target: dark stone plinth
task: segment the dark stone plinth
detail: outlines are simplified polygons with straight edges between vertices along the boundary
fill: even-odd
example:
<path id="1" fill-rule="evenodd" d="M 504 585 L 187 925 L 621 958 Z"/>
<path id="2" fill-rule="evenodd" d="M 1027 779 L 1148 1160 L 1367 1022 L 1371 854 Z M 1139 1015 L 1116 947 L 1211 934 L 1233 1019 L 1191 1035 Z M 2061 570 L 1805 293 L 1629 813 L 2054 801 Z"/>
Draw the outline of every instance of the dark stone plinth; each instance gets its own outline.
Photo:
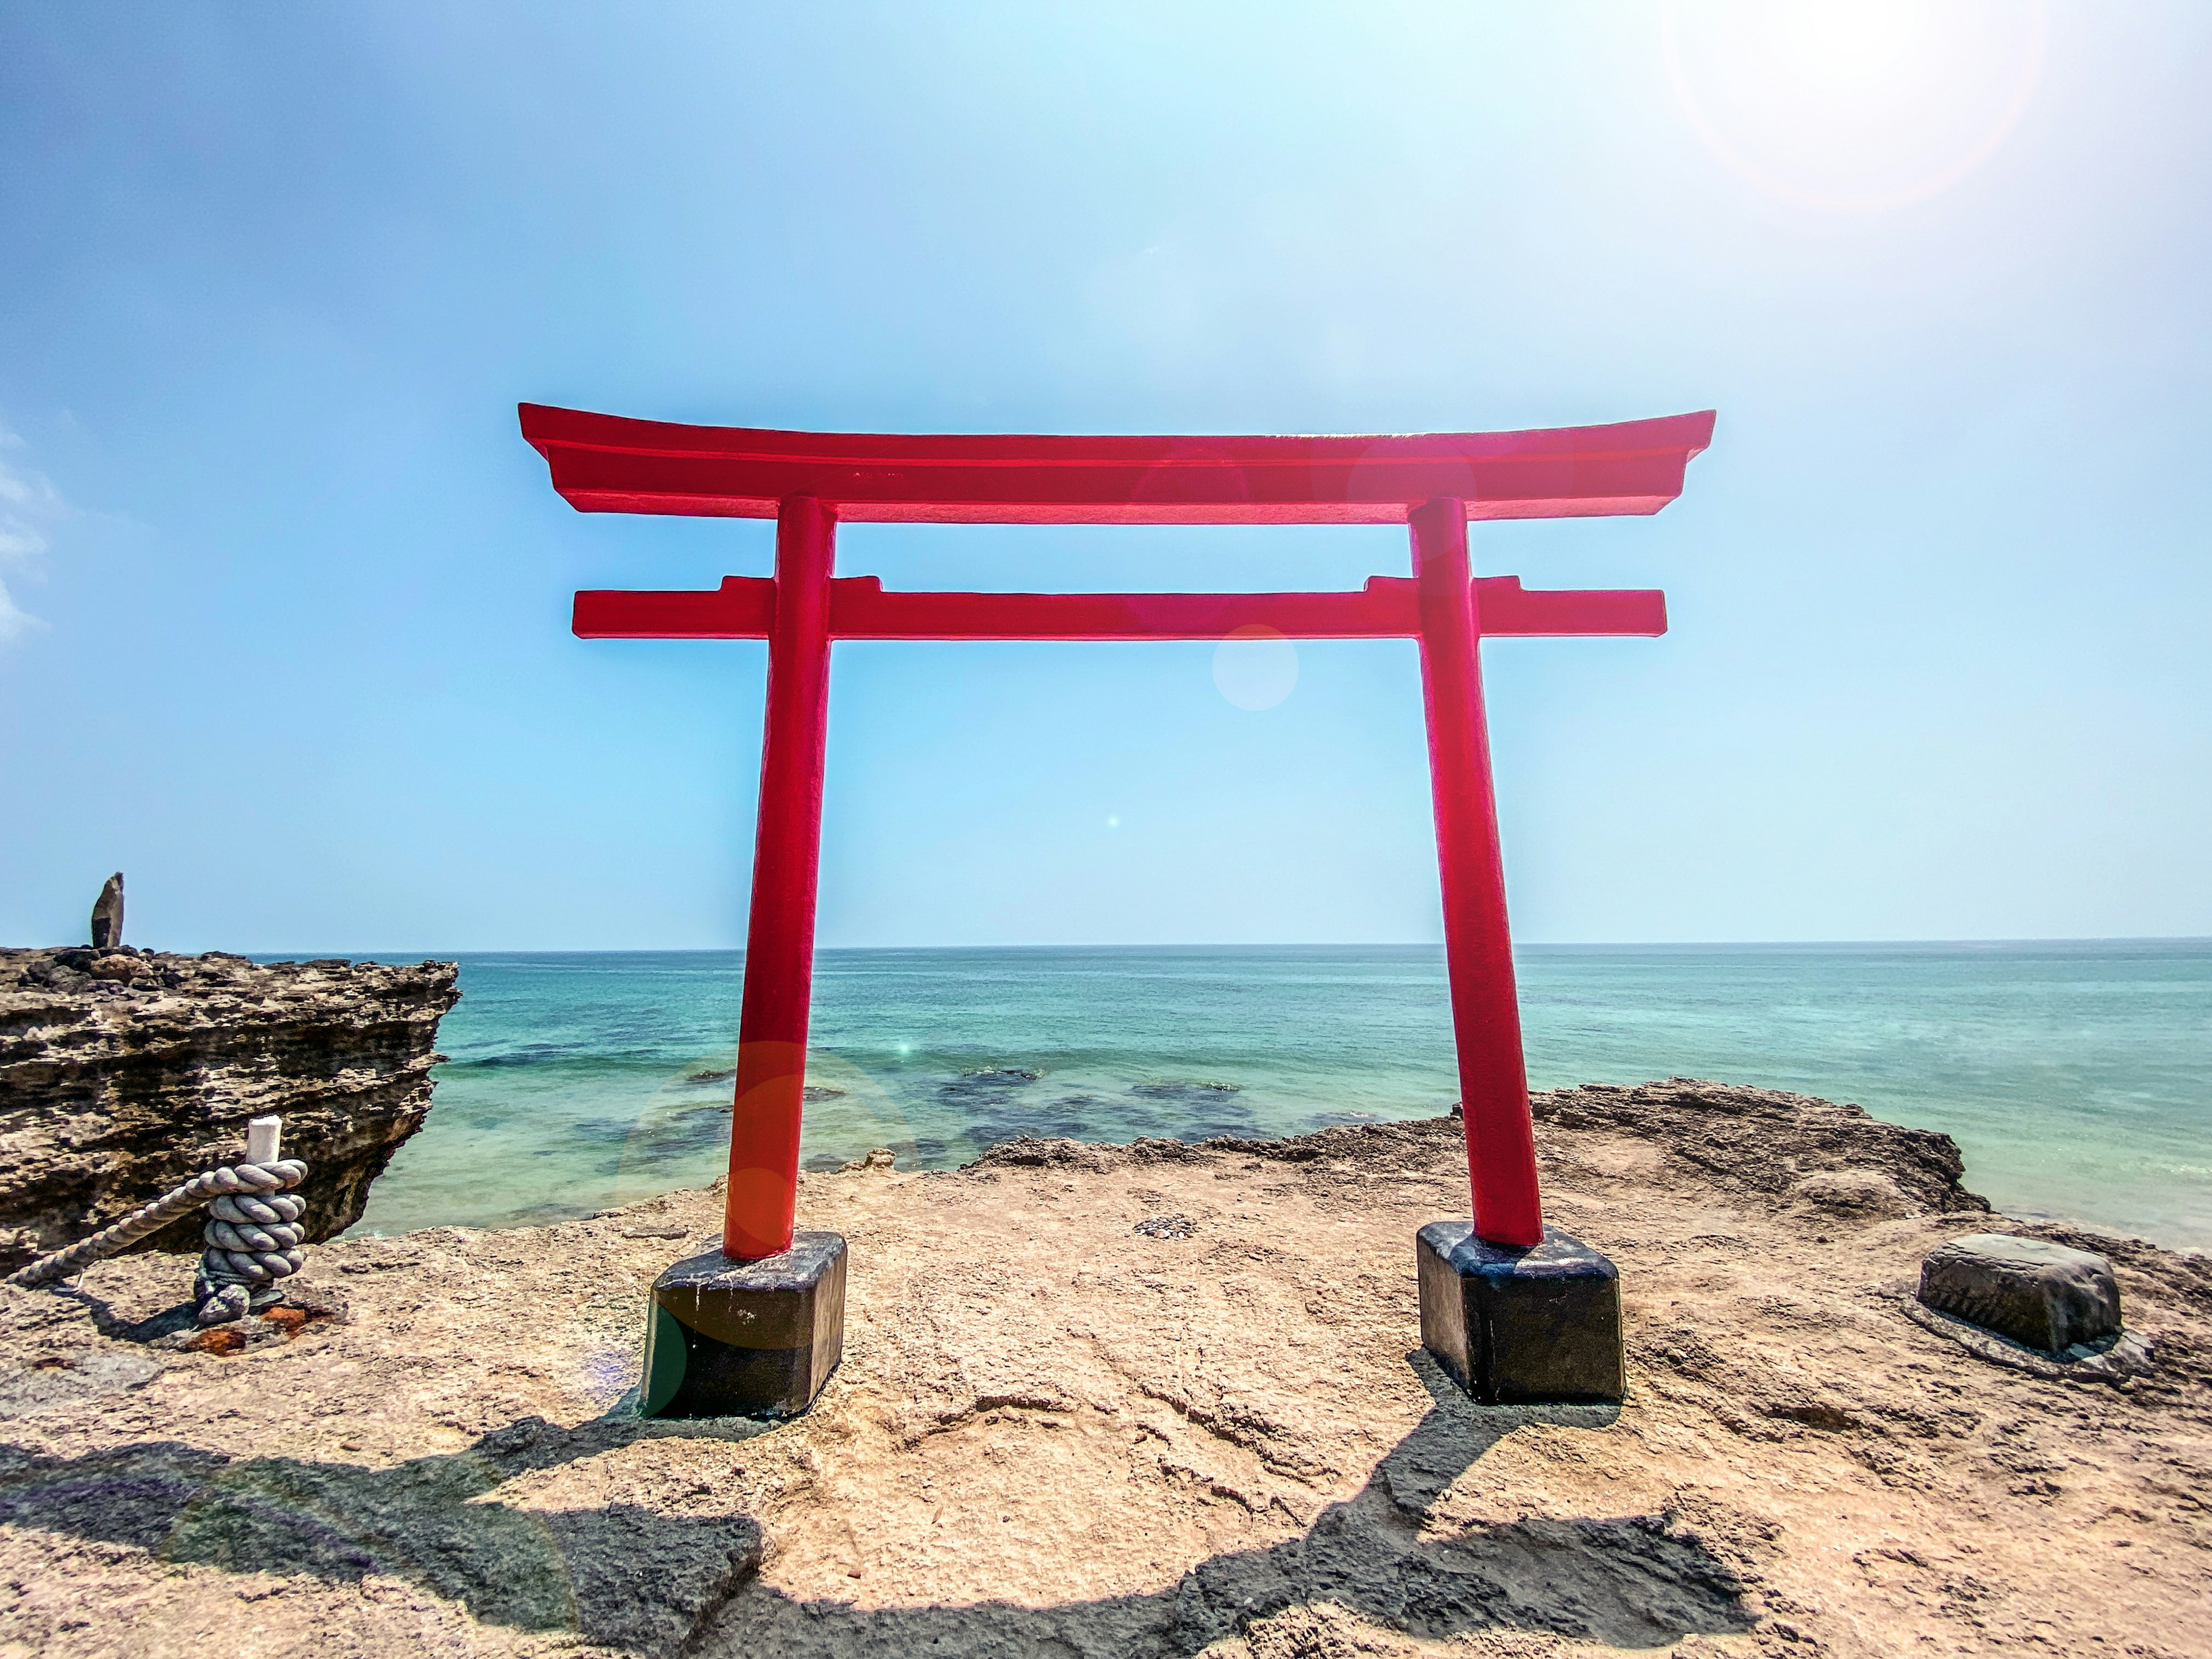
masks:
<path id="1" fill-rule="evenodd" d="M 1531 1248 L 1500 1246 L 1480 1240 L 1467 1221 L 1436 1221 L 1416 1235 L 1422 1344 L 1471 1395 L 1490 1404 L 1619 1401 L 1626 1388 L 1619 1275 L 1610 1260 L 1569 1235 L 1547 1225 L 1542 1243 Z"/>
<path id="2" fill-rule="evenodd" d="M 2118 1335 L 2122 1328 L 2119 1291 L 2110 1263 L 2100 1255 L 2032 1238 L 1981 1233 L 1956 1239 L 1937 1248 L 1924 1258 L 1917 1295 L 1921 1304 L 2053 1356 L 2062 1358 L 2071 1346 L 2092 1345 Z"/>
<path id="3" fill-rule="evenodd" d="M 733 1261 L 715 1249 L 677 1262 L 655 1281 L 649 1310 L 641 1402 L 644 1415 L 665 1417 L 781 1416 L 800 1413 L 811 1403 L 841 1359 L 848 1248 L 842 1236 L 824 1231 L 795 1233 L 791 1249 L 777 1255 L 750 1261 Z"/>

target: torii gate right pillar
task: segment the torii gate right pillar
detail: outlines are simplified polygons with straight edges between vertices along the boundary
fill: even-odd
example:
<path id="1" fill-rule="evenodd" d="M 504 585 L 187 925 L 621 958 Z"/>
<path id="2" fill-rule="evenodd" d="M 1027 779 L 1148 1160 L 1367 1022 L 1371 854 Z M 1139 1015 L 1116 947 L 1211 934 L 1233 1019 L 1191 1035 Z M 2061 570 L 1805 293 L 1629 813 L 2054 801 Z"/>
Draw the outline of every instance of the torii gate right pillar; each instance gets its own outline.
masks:
<path id="1" fill-rule="evenodd" d="M 1468 563 L 1466 507 L 1460 500 L 1440 498 L 1411 514 L 1413 568 L 1419 592 L 1420 657 L 1449 978 L 1475 1234 L 1493 1244 L 1528 1247 L 1542 1243 L 1543 1229 L 1480 672 L 1479 601 Z"/>
<path id="2" fill-rule="evenodd" d="M 1542 1221 L 1481 678 L 1480 594 L 1468 565 L 1466 502 L 1443 497 L 1409 514 L 1419 620 L 1419 641 L 1447 959 L 1474 1218 L 1431 1223 L 1416 1233 L 1416 1261 L 1423 1346 L 1469 1392 L 1489 1403 L 1619 1400 L 1626 1384 L 1618 1271 L 1606 1256 Z"/>

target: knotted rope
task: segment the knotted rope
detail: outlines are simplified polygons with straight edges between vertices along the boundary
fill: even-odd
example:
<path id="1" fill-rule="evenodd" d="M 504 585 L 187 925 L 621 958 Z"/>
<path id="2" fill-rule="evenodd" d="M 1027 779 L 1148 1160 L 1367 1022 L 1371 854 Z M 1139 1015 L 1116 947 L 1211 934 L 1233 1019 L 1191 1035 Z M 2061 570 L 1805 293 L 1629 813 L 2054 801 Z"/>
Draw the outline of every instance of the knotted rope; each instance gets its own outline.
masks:
<path id="1" fill-rule="evenodd" d="M 9 1284 L 29 1289 L 67 1277 L 161 1229 L 204 1203 L 210 1217 L 202 1231 L 205 1249 L 194 1280 L 198 1322 L 214 1324 L 237 1319 L 248 1311 L 255 1290 L 299 1271 L 304 1261 L 304 1199 L 287 1190 L 303 1182 L 308 1168 L 301 1159 L 285 1158 L 261 1164 L 246 1162 L 203 1173 L 70 1248 L 40 1258 L 9 1276 Z"/>
<path id="2" fill-rule="evenodd" d="M 260 1164 L 247 1163 L 211 1172 L 216 1178 L 228 1175 L 237 1182 L 207 1204 L 209 1218 L 203 1230 L 204 1253 L 193 1286 L 199 1324 L 209 1325 L 238 1320 L 256 1305 L 274 1301 L 273 1282 L 298 1272 L 304 1262 L 304 1228 L 299 1224 L 306 1200 L 286 1190 L 304 1180 L 307 1165 L 297 1159 L 280 1159 Z"/>

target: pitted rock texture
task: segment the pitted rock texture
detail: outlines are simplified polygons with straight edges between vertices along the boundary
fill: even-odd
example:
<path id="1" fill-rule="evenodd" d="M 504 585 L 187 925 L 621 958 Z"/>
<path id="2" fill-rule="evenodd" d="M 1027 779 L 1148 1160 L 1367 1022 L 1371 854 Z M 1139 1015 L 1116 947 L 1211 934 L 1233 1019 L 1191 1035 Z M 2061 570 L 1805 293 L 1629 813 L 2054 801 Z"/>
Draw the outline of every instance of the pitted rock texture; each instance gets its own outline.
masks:
<path id="1" fill-rule="evenodd" d="M 1858 1106 L 1793 1093 L 1680 1077 L 1629 1087 L 1595 1083 L 1533 1096 L 1532 1103 L 1539 1126 L 1632 1134 L 1723 1188 L 1863 1218 L 1904 1216 L 1923 1209 L 1942 1214 L 1988 1212 L 1988 1202 L 1960 1184 L 1965 1170 L 1958 1146 L 1947 1135 L 1877 1121 Z"/>
<path id="2" fill-rule="evenodd" d="M 1923 1262 L 1917 1294 L 1920 1303 L 2057 1358 L 2076 1345 L 2088 1346 L 2118 1336 L 2123 1327 L 2120 1293 L 2110 1263 L 2104 1256 L 2050 1242 L 1978 1233 L 1951 1241 L 1931 1251 Z"/>
<path id="3" fill-rule="evenodd" d="M 201 1170 L 239 1159 L 249 1118 L 275 1113 L 284 1118 L 284 1152 L 310 1164 L 306 1221 L 311 1242 L 331 1238 L 361 1217 L 371 1182 L 429 1113 L 437 1022 L 459 998 L 453 963 L 398 966 L 332 960 L 262 965 L 223 952 L 196 956 L 81 949 L 0 950 L 0 1273 L 70 1243 Z M 143 1249 L 198 1251 L 200 1221 L 194 1216 L 155 1236 Z"/>
<path id="4" fill-rule="evenodd" d="M 903 1654 L 1066 1659 L 1870 1659 L 1896 1654 L 2201 1656 L 2212 1564 L 2212 1267 L 2203 1256 L 1988 1217 L 1952 1183 L 1896 1213 L 1827 1207 L 1794 1189 L 1824 1167 L 1869 1169 L 1912 1193 L 1930 1149 L 1823 1105 L 1765 1116 L 1771 1094 L 1653 1085 L 1654 1108 L 1565 1127 L 1550 1096 L 1537 1133 L 1549 1216 L 1612 1256 L 1621 1271 L 1630 1388 L 1620 1407 L 1485 1407 L 1468 1401 L 1419 1351 L 1413 1234 L 1468 1200 L 1459 1127 L 1448 1120 L 1345 1127 L 1283 1143 L 1024 1144 L 963 1170 L 908 1175 L 883 1159 L 801 1178 L 799 1224 L 850 1240 L 845 1358 L 811 1411 L 789 1421 L 641 1421 L 625 1413 L 653 1277 L 715 1237 L 720 1195 L 681 1192 L 556 1227 L 340 1240 L 311 1257 L 307 1279 L 344 1285 L 351 1313 L 223 1355 L 148 1341 L 179 1293 L 173 1263 L 104 1261 L 77 1291 L 1 1292 L 0 1655 L 65 1659 L 689 1656 L 708 1659 L 872 1659 Z M 2109 1256 L 2154 1364 L 2124 1386 L 2047 1379 L 1986 1362 L 1909 1318 L 1911 1276 L 1935 1243 L 1999 1226 Z M 1758 1182 L 1709 1170 L 1706 1147 L 1749 1115 L 1766 1124 Z"/>

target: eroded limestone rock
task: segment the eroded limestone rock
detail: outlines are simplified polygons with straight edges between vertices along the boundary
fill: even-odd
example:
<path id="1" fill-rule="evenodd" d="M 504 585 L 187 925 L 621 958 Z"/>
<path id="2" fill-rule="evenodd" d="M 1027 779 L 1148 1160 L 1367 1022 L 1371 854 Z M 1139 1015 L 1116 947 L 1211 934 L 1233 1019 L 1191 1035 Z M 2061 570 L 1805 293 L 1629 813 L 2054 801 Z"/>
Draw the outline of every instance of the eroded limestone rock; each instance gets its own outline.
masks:
<path id="1" fill-rule="evenodd" d="M 2118 1336 L 2122 1325 L 2119 1292 L 2110 1261 L 2101 1255 L 2039 1239 L 1996 1234 L 1975 1234 L 1951 1241 L 1929 1252 L 1923 1265 L 1917 1296 L 1921 1304 L 2057 1358 L 2075 1346 L 2087 1347 Z"/>
<path id="2" fill-rule="evenodd" d="M 240 1157 L 249 1118 L 282 1115 L 287 1150 L 310 1164 L 306 1218 L 310 1243 L 332 1237 L 361 1217 L 370 1183 L 428 1115 L 437 1022 L 459 998 L 453 963 L 394 966 L 333 960 L 264 965 L 220 952 L 198 956 L 82 949 L 0 950 L 0 1273 L 68 1244 L 196 1173 Z M 198 1217 L 155 1235 L 145 1248 L 198 1251 Z"/>

